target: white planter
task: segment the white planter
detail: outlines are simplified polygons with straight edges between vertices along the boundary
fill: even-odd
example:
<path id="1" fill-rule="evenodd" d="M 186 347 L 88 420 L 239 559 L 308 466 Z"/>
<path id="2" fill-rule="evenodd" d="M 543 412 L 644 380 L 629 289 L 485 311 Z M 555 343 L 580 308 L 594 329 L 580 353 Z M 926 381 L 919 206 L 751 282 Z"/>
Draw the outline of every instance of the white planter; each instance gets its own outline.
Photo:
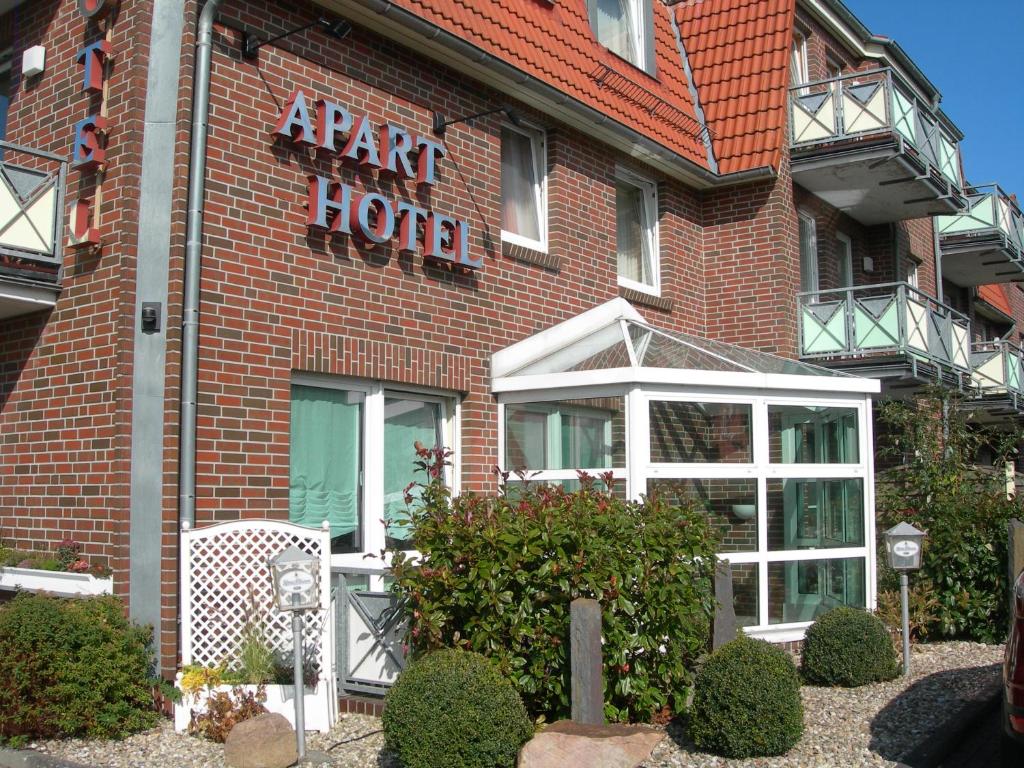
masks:
<path id="1" fill-rule="evenodd" d="M 329 691 L 330 687 L 321 681 L 313 689 L 305 688 L 304 703 L 304 722 L 306 731 L 318 731 L 325 733 L 330 730 L 332 709 Z M 294 685 L 285 685 L 269 684 L 265 686 L 266 700 L 263 705 L 269 713 L 277 713 L 285 716 L 294 729 L 295 721 Z M 205 689 L 194 696 L 185 694 L 174 706 L 174 724 L 176 732 L 182 732 L 187 729 L 193 709 L 204 709 L 210 692 Z M 258 689 L 255 685 L 232 686 L 221 685 L 214 688 L 214 692 L 230 692 L 236 687 L 253 693 Z M 176 680 L 180 689 L 181 673 Z"/>
<path id="2" fill-rule="evenodd" d="M 5 590 L 21 589 L 33 592 L 44 592 L 59 596 L 74 596 L 112 594 L 113 588 L 112 577 L 101 578 L 88 574 L 13 567 L 1 567 L 0 572 L 0 589 Z"/>

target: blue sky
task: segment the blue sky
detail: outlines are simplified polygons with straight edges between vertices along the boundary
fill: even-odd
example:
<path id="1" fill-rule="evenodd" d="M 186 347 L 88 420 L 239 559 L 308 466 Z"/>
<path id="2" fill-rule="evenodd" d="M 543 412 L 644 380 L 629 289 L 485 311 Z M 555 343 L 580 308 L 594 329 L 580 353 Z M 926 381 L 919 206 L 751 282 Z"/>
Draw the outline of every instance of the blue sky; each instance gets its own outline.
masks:
<path id="1" fill-rule="evenodd" d="M 942 93 L 942 108 L 966 136 L 961 146 L 967 180 L 973 183 L 995 182 L 1024 201 L 1024 91 L 1021 87 L 1022 80 L 1020 51 L 1024 48 L 1024 2 L 1020 0 L 933 0 L 908 2 L 904 0 L 845 0 L 847 6 L 874 33 L 895 39 Z"/>

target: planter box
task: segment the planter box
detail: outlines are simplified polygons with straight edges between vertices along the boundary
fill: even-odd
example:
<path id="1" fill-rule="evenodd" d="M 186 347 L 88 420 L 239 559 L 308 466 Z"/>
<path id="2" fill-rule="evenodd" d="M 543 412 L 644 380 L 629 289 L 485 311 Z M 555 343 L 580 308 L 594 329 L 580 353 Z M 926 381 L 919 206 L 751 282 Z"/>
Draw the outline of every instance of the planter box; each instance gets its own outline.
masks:
<path id="1" fill-rule="evenodd" d="M 13 567 L 1 567 L 0 572 L 0 590 L 12 590 L 21 589 L 33 592 L 45 592 L 59 596 L 79 596 L 113 594 L 113 577 L 100 578 L 86 574 Z"/>
<path id="2" fill-rule="evenodd" d="M 304 688 L 304 716 L 305 730 L 325 733 L 330 730 L 332 705 L 336 707 L 336 702 L 331 702 L 329 692 L 330 688 L 321 681 L 313 688 Z M 263 705 L 269 713 L 277 713 L 285 716 L 294 729 L 295 716 L 294 685 L 267 684 L 265 688 L 267 698 Z M 191 718 L 192 709 L 204 709 L 210 692 L 203 690 L 197 696 L 183 695 L 181 701 L 174 704 L 174 725 L 177 732 L 186 730 Z M 214 688 L 214 692 L 229 692 L 236 687 L 248 691 L 255 692 L 258 686 L 252 685 L 234 686 L 222 685 Z M 180 689 L 180 672 L 176 680 Z"/>

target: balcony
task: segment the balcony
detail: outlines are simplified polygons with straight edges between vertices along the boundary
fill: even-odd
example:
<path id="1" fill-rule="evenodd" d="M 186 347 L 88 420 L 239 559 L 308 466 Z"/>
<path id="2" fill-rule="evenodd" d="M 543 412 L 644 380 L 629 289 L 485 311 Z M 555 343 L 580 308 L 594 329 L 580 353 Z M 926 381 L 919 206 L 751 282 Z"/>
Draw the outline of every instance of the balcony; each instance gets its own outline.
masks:
<path id="1" fill-rule="evenodd" d="M 994 340 L 973 343 L 971 351 L 972 383 L 976 389 L 978 404 L 984 406 L 991 416 L 1015 415 L 1024 411 L 1024 354 L 1019 347 L 1005 340 Z"/>
<path id="2" fill-rule="evenodd" d="M 941 112 L 913 95 L 913 90 L 890 69 L 879 69 L 801 85 L 790 89 L 791 167 L 794 181 L 866 226 L 958 212 L 965 206 L 962 190 L 958 142 L 963 137 Z"/>
<path id="3" fill-rule="evenodd" d="M 913 386 L 924 379 L 960 388 L 965 384 L 971 372 L 970 329 L 967 317 L 906 283 L 890 283 L 820 291 L 798 294 L 800 353 L 802 359 L 865 376 L 889 380 L 890 387 Z"/>
<path id="4" fill-rule="evenodd" d="M 52 308 L 58 295 L 62 260 L 62 241 L 66 160 L 57 155 L 7 143 L 0 142 L 0 267 L 0 320 Z"/>
<path id="5" fill-rule="evenodd" d="M 963 213 L 938 218 L 943 277 L 961 286 L 970 286 L 1024 280 L 1024 217 L 1018 204 L 994 183 L 968 188 L 967 208 Z"/>

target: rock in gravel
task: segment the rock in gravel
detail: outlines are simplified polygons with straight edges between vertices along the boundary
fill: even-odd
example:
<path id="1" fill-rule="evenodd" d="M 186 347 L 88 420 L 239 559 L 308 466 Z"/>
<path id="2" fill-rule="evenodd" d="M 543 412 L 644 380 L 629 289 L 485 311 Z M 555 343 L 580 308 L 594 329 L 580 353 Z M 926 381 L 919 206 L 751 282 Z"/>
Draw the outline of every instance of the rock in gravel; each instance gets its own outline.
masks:
<path id="1" fill-rule="evenodd" d="M 295 731 L 283 714 L 272 713 L 259 715 L 253 718 L 241 721 L 232 728 L 225 742 L 224 749 L 225 763 L 233 768 L 286 768 L 294 764 L 298 759 Z"/>
<path id="2" fill-rule="evenodd" d="M 599 766 L 603 768 L 634 768 L 650 757 L 652 750 L 665 736 L 665 732 L 659 729 L 637 726 L 619 725 L 586 725 L 563 720 L 555 723 L 537 735 L 523 747 L 519 755 L 518 768 L 564 768 L 568 766 Z"/>

